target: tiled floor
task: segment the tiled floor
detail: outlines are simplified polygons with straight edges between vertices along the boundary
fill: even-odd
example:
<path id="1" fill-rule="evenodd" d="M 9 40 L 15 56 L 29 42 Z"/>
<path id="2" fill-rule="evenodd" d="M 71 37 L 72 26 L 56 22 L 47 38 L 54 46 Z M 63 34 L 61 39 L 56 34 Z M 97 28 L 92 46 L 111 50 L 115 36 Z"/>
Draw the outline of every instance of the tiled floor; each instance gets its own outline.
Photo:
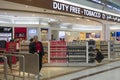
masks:
<path id="1" fill-rule="evenodd" d="M 52 78 L 59 76 L 63 76 L 63 75 L 71 73 L 85 69 L 85 67 L 44 67 L 41 73 L 43 74 L 43 78 L 44 80 Z"/>
<path id="2" fill-rule="evenodd" d="M 114 75 L 110 75 L 111 76 L 115 76 L 113 77 L 117 79 L 115 80 L 120 80 L 117 78 L 120 78 L 120 77 L 116 75 L 119 74 L 120 74 L 120 72 L 116 70 L 120 70 L 119 68 L 120 64 L 120 61 L 116 61 L 108 64 L 109 61 L 105 61 L 101 64 L 98 64 L 97 67 L 43 67 L 42 72 L 41 70 L 42 76 L 40 80 L 89 80 L 87 79 L 92 80 L 110 80 L 109 78 L 109 74 L 113 73 L 112 72 L 116 73 Z M 36 80 L 34 75 L 31 74 L 29 79 L 27 76 L 27 73 L 26 76 L 25 80 Z M 10 78 L 7 80 L 12 80 L 14 79 L 10 76 L 7 76 Z M 4 75 L 0 74 L 0 79 L 4 77 L 2 76 Z M 17 78 L 14 80 L 22 80 L 21 78 Z M 17 74 L 19 73 L 14 71 L 14 74 L 19 75 Z M 108 69 L 109 69 L 111 70 L 109 71 L 104 71 Z M 116 68 L 112 70 L 111 69 L 111 68 Z M 103 75 L 106 74 L 107 74 L 107 76 Z M 99 77 L 100 75 L 100 79 Z M 103 65 L 104 64 L 106 65 Z M 86 77 L 87 76 L 89 77 Z"/>
<path id="3" fill-rule="evenodd" d="M 114 77 L 114 80 L 119 80 L 120 78 L 119 73 L 120 75 L 120 70 L 119 72 L 120 68 L 120 61 L 116 61 L 118 62 L 115 62 L 107 64 L 93 68 L 85 70 L 71 74 L 56 78 L 50 80 L 113 80 Z"/>
<path id="4" fill-rule="evenodd" d="M 53 78 L 59 76 L 60 76 L 71 73 L 79 71 L 84 69 L 87 67 L 43 67 L 41 73 L 42 75 L 41 79 L 44 80 L 50 80 L 48 79 Z M 28 76 L 26 73 L 26 79 L 24 80 L 35 80 L 35 75 L 30 74 L 30 78 L 27 78 Z M 14 71 L 13 75 L 14 74 L 15 75 L 19 75 L 19 73 Z M 3 75 L 0 74 L 0 78 L 1 80 L 1 75 L 3 79 Z M 19 78 L 17 79 L 15 80 L 19 80 Z M 12 76 L 11 79 L 9 80 L 12 80 Z M 23 80 L 21 78 L 20 80 Z M 10 77 L 9 75 L 8 77 Z M 3 70 L 2 69 L 2 71 L 3 71 Z"/>
<path id="5" fill-rule="evenodd" d="M 78 79 L 81 80 L 120 80 L 120 68 L 118 69 L 112 70 L 99 74 L 89 77 L 83 78 L 85 79 Z"/>

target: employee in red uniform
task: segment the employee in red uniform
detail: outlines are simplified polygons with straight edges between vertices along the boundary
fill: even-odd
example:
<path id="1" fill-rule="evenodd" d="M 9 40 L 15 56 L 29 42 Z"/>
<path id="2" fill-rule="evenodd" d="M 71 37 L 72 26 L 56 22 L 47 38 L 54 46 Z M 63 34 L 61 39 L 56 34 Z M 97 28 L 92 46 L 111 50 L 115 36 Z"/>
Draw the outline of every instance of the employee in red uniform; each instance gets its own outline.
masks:
<path id="1" fill-rule="evenodd" d="M 33 49 L 32 49 L 35 54 L 36 52 L 39 56 L 39 71 L 41 71 L 42 65 L 42 58 L 44 54 L 44 51 L 42 43 L 39 41 L 38 40 L 38 36 L 34 36 L 33 48 L 32 46 Z"/>

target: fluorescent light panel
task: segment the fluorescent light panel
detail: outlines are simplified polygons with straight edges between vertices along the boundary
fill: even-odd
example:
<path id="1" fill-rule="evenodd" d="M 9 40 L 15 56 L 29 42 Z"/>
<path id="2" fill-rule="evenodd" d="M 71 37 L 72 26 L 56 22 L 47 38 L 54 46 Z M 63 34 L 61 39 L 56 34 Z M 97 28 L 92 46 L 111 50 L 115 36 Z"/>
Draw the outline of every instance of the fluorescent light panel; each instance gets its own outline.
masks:
<path id="1" fill-rule="evenodd" d="M 111 30 L 115 30 L 120 29 L 120 27 L 118 26 L 114 26 L 110 27 Z"/>

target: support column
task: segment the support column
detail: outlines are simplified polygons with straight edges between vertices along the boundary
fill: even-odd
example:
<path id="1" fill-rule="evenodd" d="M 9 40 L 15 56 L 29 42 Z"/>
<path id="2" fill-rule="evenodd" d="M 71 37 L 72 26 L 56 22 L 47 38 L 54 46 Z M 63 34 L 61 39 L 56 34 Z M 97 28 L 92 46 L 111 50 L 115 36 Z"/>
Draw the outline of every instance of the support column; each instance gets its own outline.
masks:
<path id="1" fill-rule="evenodd" d="M 110 39 L 110 29 L 109 24 L 103 24 L 102 29 L 102 40 L 107 41 L 111 40 Z"/>
<path id="2" fill-rule="evenodd" d="M 103 24 L 102 29 L 102 37 L 104 41 L 108 41 L 108 59 L 110 60 L 111 55 L 110 46 L 110 27 L 109 26 L 111 25 L 107 24 Z"/>

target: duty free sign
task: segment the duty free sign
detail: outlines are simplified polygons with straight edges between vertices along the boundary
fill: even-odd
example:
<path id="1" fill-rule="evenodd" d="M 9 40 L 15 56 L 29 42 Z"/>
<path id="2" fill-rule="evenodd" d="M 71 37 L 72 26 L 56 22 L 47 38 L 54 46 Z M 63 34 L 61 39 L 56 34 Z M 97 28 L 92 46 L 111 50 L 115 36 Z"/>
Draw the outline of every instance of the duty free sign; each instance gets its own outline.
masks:
<path id="1" fill-rule="evenodd" d="M 53 10 L 55 10 L 65 12 L 74 14 L 81 15 L 89 17 L 91 17 L 99 19 L 107 20 L 116 22 L 120 22 L 120 17 L 115 16 L 108 14 L 103 13 L 96 11 L 91 10 L 79 7 L 72 5 L 70 5 L 68 4 L 55 1 L 53 1 L 53 5 L 52 6 Z"/>

